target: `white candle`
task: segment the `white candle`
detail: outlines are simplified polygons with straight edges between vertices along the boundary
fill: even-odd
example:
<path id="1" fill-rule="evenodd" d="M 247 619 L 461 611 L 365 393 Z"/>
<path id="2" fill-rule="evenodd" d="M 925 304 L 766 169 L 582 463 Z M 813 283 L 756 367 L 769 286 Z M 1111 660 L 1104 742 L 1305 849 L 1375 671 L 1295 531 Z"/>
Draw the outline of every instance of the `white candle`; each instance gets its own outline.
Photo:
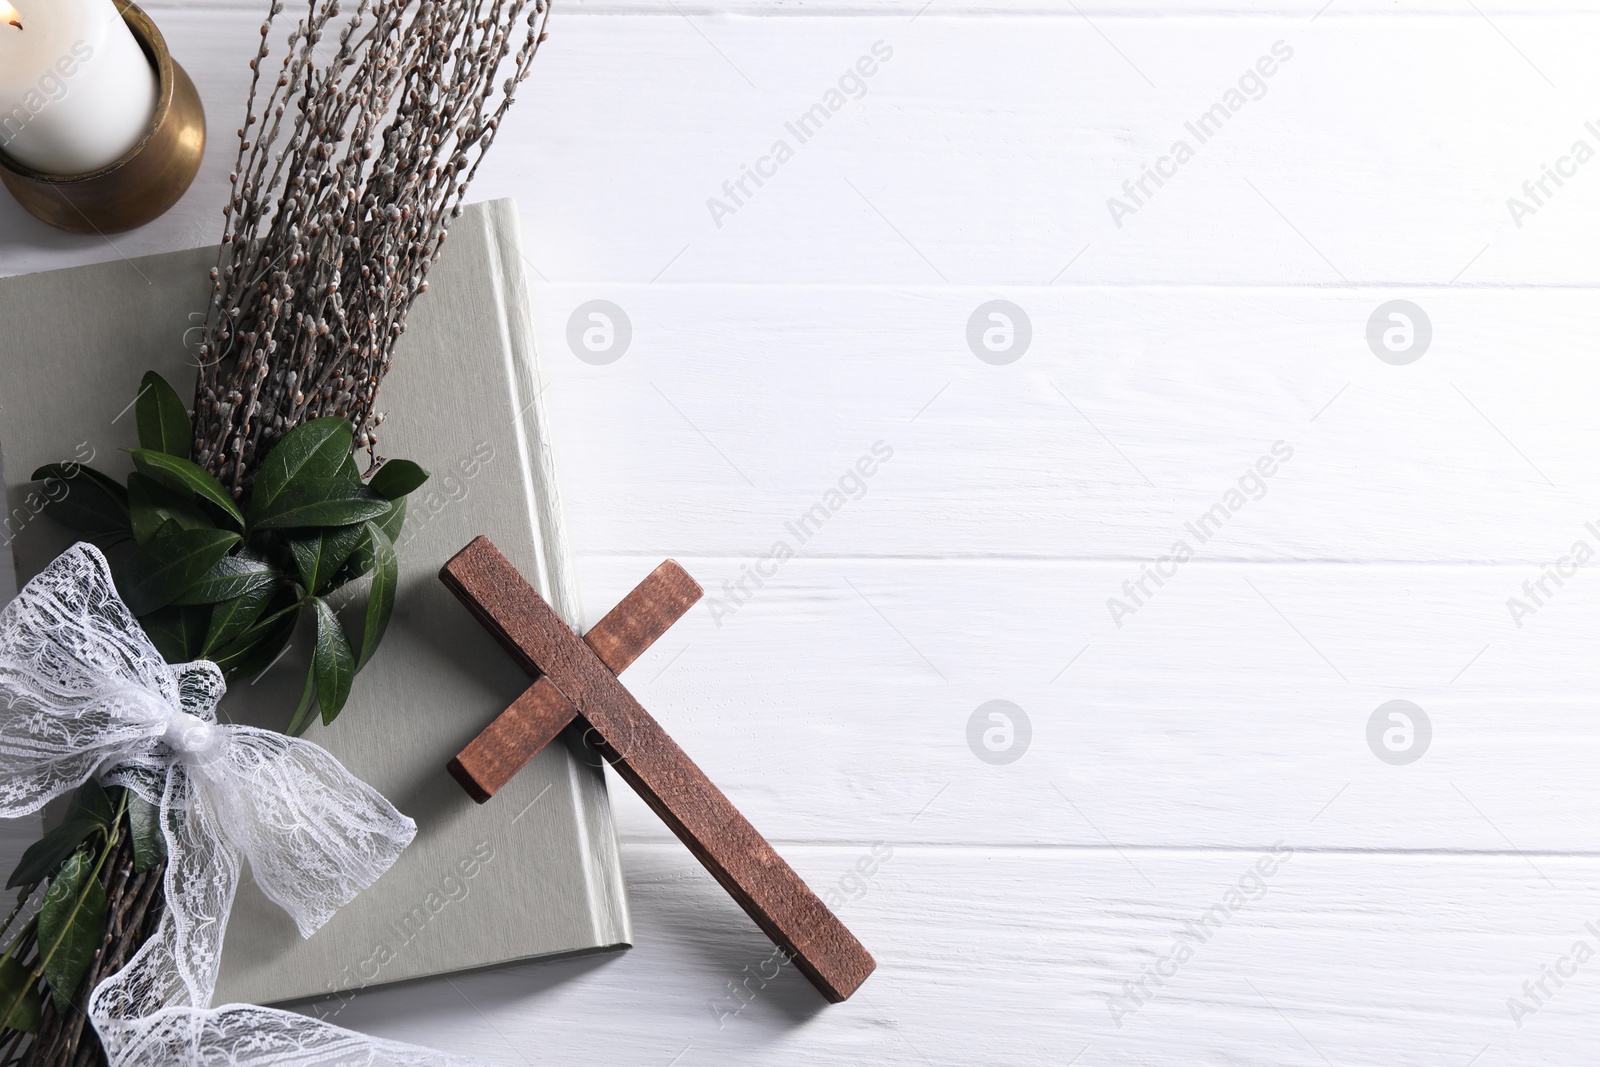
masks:
<path id="1" fill-rule="evenodd" d="M 0 152 L 25 167 L 57 176 L 92 172 L 117 160 L 146 136 L 159 93 L 156 72 L 111 0 L 0 0 Z"/>

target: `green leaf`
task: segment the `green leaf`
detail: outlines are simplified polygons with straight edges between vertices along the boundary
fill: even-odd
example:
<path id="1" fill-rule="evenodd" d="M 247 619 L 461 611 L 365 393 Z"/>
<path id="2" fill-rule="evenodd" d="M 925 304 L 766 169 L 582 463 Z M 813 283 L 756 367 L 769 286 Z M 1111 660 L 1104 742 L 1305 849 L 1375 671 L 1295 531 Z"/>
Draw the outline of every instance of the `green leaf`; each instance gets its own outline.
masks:
<path id="1" fill-rule="evenodd" d="M 289 736 L 301 736 L 311 721 L 309 713 L 316 705 L 316 692 L 315 688 L 316 670 L 314 665 L 308 669 L 304 687 L 295 711 L 285 732 Z"/>
<path id="2" fill-rule="evenodd" d="M 32 480 L 50 482 L 40 490 L 45 499 L 44 512 L 61 525 L 75 533 L 93 537 L 127 533 L 130 527 L 128 494 L 121 485 L 94 469 L 78 464 L 48 464 L 33 472 Z"/>
<path id="3" fill-rule="evenodd" d="M 331 582 L 351 555 L 366 539 L 365 527 L 360 525 L 328 528 L 309 536 L 290 541 L 288 547 L 295 561 L 303 586 L 308 594 L 319 595 L 326 593 Z"/>
<path id="4" fill-rule="evenodd" d="M 394 459 L 385 462 L 373 476 L 368 484 L 373 491 L 390 500 L 399 499 L 409 494 L 426 482 L 430 477 L 427 471 L 412 461 L 401 459 Z"/>
<path id="5" fill-rule="evenodd" d="M 72 794 L 67 813 L 67 819 L 82 818 L 92 821 L 101 829 L 108 832 L 112 829 L 117 818 L 117 802 L 112 793 L 97 781 L 89 779 Z M 122 790 L 117 790 L 119 797 Z"/>
<path id="6" fill-rule="evenodd" d="M 297 427 L 281 439 L 260 465 L 251 494 L 250 505 L 252 524 L 258 524 L 279 510 L 280 499 L 293 487 L 324 484 L 334 481 L 352 450 L 353 428 L 348 420 L 336 416 L 309 421 Z"/>
<path id="7" fill-rule="evenodd" d="M 353 487 L 335 483 L 322 483 L 302 489 L 297 488 L 279 497 L 273 509 L 254 522 L 257 529 L 280 529 L 335 526 L 358 524 L 387 513 L 390 503 L 363 487 Z"/>
<path id="8" fill-rule="evenodd" d="M 321 598 L 314 601 L 317 628 L 313 659 L 318 703 L 324 724 L 330 724 L 337 716 L 348 699 L 354 675 L 354 657 L 347 637 L 333 609 Z"/>
<path id="9" fill-rule="evenodd" d="M 373 554 L 375 562 L 366 608 L 360 656 L 356 664 L 356 671 L 362 669 L 375 653 L 389 622 L 394 605 L 399 569 L 397 556 L 390 541 L 376 524 L 369 522 L 365 527 L 369 546 Z"/>
<path id="10" fill-rule="evenodd" d="M 94 873 L 94 859 L 88 851 L 81 850 L 73 854 L 52 881 L 44 897 L 38 917 L 38 948 L 43 968 L 43 977 L 52 994 L 58 1012 L 67 1010 L 87 971 L 104 932 L 107 904 L 103 888 Z"/>
<path id="11" fill-rule="evenodd" d="M 339 576 L 336 585 L 341 585 L 367 574 L 375 564 L 371 540 L 364 540 L 351 556 Z M 376 524 L 391 544 L 397 544 L 406 517 L 407 499 L 403 497 L 390 502 L 390 510 L 370 521 Z"/>
<path id="12" fill-rule="evenodd" d="M 407 514 L 408 502 L 406 498 L 401 498 L 392 502 L 388 512 L 374 520 L 379 526 L 391 543 L 398 543 L 401 530 Z"/>
<path id="13" fill-rule="evenodd" d="M 16 1030 L 31 1034 L 36 1033 L 41 1019 L 42 999 L 33 983 L 31 972 L 14 958 L 6 958 L 0 965 L 0 1011 L 7 1012 L 6 1017 L 0 1021 L 0 1028 Z"/>
<path id="14" fill-rule="evenodd" d="M 218 530 L 183 530 L 177 522 L 169 520 L 146 542 L 138 547 L 122 568 L 117 585 L 124 601 L 135 615 L 141 616 L 172 603 L 203 578 L 240 540 L 239 534 Z"/>
<path id="15" fill-rule="evenodd" d="M 195 604 L 210 604 L 232 599 L 275 586 L 281 577 L 279 571 L 266 559 L 242 553 L 221 558 L 196 582 L 181 594 L 174 603 L 182 605 Z"/>
<path id="16" fill-rule="evenodd" d="M 254 623 L 234 640 L 209 656 L 230 682 L 236 677 L 253 677 L 266 670 L 284 650 L 294 632 L 299 614 L 299 601 L 286 589 L 287 596 L 270 601 L 265 617 Z"/>
<path id="17" fill-rule="evenodd" d="M 190 491 L 218 507 L 242 528 L 244 524 L 244 517 L 231 495 L 217 480 L 199 466 L 186 459 L 160 452 L 142 448 L 131 450 L 133 461 L 140 473 L 173 489 Z"/>
<path id="18" fill-rule="evenodd" d="M 123 487 L 112 478 L 94 468 L 74 462 L 46 464 L 35 470 L 31 480 L 42 480 L 53 477 L 68 480 L 82 478 L 93 483 L 111 495 L 118 495 Z"/>
<path id="19" fill-rule="evenodd" d="M 141 617 L 140 624 L 168 664 L 181 664 L 191 662 L 199 656 L 209 624 L 211 609 L 205 606 L 186 605 L 166 607 Z"/>
<path id="20" fill-rule="evenodd" d="M 334 480 L 351 486 L 360 486 L 365 484 L 362 478 L 359 465 L 353 453 L 347 453 L 339 468 Z"/>
<path id="21" fill-rule="evenodd" d="M 68 818 L 26 849 L 5 888 L 10 889 L 38 884 L 52 877 L 65 861 L 91 836 L 101 828 L 93 818 Z"/>
<path id="22" fill-rule="evenodd" d="M 108 834 L 114 825 L 117 815 L 116 803 L 109 790 L 91 779 L 74 792 L 63 820 L 27 849 L 7 882 L 7 889 L 39 884 L 54 875 L 57 870 L 84 842 L 97 833 Z"/>
<path id="23" fill-rule="evenodd" d="M 217 525 L 198 505 L 192 493 L 172 489 L 139 473 L 131 473 L 128 478 L 128 503 L 133 534 L 136 541 L 141 544 L 150 538 L 169 519 L 178 522 L 183 529 L 213 529 Z"/>
<path id="24" fill-rule="evenodd" d="M 272 586 L 263 586 L 235 598 L 218 603 L 212 611 L 208 627 L 199 652 L 202 657 L 227 646 L 247 630 L 261 617 L 272 597 L 274 590 Z"/>
<path id="25" fill-rule="evenodd" d="M 164 861 L 167 855 L 165 838 L 161 825 L 159 807 L 146 802 L 130 790 L 128 798 L 127 814 L 134 857 L 134 868 L 136 872 L 142 872 Z"/>
<path id="26" fill-rule="evenodd" d="M 192 443 L 192 427 L 185 404 L 170 384 L 158 373 L 151 371 L 144 375 L 135 405 L 135 411 L 138 437 L 143 448 L 185 459 L 189 459 Z"/>

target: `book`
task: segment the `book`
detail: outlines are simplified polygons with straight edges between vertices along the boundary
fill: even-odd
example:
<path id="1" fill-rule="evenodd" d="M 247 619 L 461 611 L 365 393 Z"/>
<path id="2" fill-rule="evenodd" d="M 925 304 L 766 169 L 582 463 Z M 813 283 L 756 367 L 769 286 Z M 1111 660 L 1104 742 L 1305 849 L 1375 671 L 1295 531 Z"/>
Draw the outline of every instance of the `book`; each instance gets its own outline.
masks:
<path id="1" fill-rule="evenodd" d="M 627 947 L 631 928 L 602 766 L 575 730 L 541 754 L 487 805 L 479 806 L 448 776 L 445 763 L 529 685 L 529 678 L 442 586 L 436 574 L 447 559 L 480 533 L 492 537 L 571 625 L 581 616 L 547 431 L 517 211 L 510 200 L 472 206 L 453 226 L 426 293 L 417 301 L 379 397 L 381 453 L 415 460 L 433 475 L 414 495 L 397 545 L 402 575 L 392 622 L 374 660 L 357 676 L 350 702 L 331 727 L 315 725 L 306 733 L 418 822 L 420 833 L 393 869 L 307 940 L 244 878 L 226 940 L 215 1002 L 276 1003 L 472 968 Z M 0 436 L 9 515 L 1 537 L 14 555 L 17 577 L 24 582 L 73 541 L 72 535 L 39 513 L 38 487 L 27 476 L 46 462 L 77 460 L 121 478 L 132 466 L 122 450 L 136 444 L 131 404 L 145 370 L 158 370 L 184 394 L 190 389 L 216 252 L 213 247 L 0 280 Z M 301 630 L 280 661 L 255 679 L 236 679 L 218 711 L 224 719 L 283 729 L 297 702 L 312 642 Z"/>

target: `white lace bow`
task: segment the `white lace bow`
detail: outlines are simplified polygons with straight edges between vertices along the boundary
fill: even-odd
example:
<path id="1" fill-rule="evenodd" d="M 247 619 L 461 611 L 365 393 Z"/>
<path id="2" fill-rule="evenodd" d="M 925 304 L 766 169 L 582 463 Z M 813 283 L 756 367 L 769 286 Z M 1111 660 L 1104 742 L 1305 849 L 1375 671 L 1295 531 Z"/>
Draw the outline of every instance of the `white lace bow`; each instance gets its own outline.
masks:
<path id="1" fill-rule="evenodd" d="M 96 547 L 80 543 L 57 558 L 0 612 L 0 818 L 27 815 L 92 777 L 130 789 L 160 809 L 168 859 L 164 883 L 167 907 L 159 928 L 123 969 L 93 989 L 88 1010 L 113 1067 L 379 1065 L 466 1064 L 433 1051 L 374 1039 L 302 1015 L 247 1004 L 210 1008 L 229 914 L 245 858 L 261 891 L 292 916 L 305 937 L 388 869 L 415 835 L 416 825 L 314 743 L 260 729 L 216 723 L 215 708 L 226 688 L 219 668 L 207 661 L 169 667 L 117 594 L 107 563 Z"/>

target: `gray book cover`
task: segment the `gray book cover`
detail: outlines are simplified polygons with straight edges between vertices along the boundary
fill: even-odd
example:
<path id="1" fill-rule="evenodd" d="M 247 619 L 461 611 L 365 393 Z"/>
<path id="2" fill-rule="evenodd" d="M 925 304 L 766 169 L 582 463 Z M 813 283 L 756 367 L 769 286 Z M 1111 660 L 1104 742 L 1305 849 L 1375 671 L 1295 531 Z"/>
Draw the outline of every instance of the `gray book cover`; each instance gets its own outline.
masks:
<path id="1" fill-rule="evenodd" d="M 432 472 L 431 481 L 413 495 L 398 546 L 402 574 L 393 621 L 373 662 L 357 677 L 351 701 L 331 728 L 315 725 L 306 733 L 418 822 L 419 834 L 394 868 L 308 940 L 245 879 L 228 932 L 216 1001 L 278 1002 L 471 968 L 624 947 L 631 931 L 603 770 L 575 732 L 542 753 L 488 805 L 475 805 L 446 773 L 445 763 L 528 685 L 528 679 L 436 579 L 437 570 L 479 533 L 490 535 L 571 624 L 581 621 L 548 440 L 515 204 L 498 201 L 470 208 L 456 221 L 427 293 L 417 302 L 380 395 L 382 454 L 413 459 Z M 73 540 L 42 514 L 31 472 L 47 462 L 78 460 L 120 478 L 132 467 L 123 449 L 136 444 L 131 403 L 145 370 L 156 369 L 187 396 L 216 250 L 198 249 L 0 281 L 0 435 L 9 512 L 2 532 L 23 582 Z M 283 729 L 297 701 L 311 644 L 301 631 L 281 660 L 256 679 L 236 679 L 220 710 L 223 718 Z"/>

